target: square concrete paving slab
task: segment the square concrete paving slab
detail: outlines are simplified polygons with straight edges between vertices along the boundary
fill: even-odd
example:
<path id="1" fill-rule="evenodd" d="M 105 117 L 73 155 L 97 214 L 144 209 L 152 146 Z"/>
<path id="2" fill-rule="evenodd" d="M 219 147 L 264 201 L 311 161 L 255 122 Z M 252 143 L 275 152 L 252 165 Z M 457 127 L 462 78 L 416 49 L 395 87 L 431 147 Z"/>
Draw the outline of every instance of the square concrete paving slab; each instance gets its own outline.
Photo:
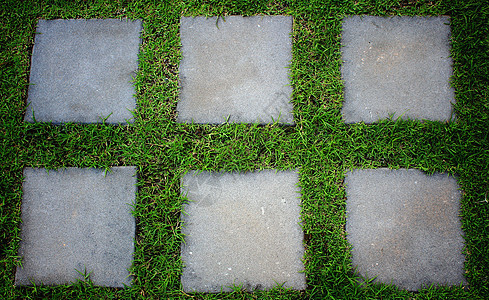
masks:
<path id="1" fill-rule="evenodd" d="M 252 173 L 235 173 L 189 172 L 182 179 L 182 194 L 187 196 L 190 202 L 184 205 L 182 216 L 183 226 L 182 231 L 186 236 L 180 253 L 185 266 L 183 270 L 182 279 L 183 289 L 188 292 L 211 292 L 230 291 L 233 284 L 240 285 L 249 291 L 257 289 L 270 289 L 281 283 L 287 288 L 302 290 L 306 288 L 302 259 L 304 254 L 303 235 L 300 225 L 300 201 L 299 174 L 293 171 L 281 171 L 268 170 Z"/>
<path id="2" fill-rule="evenodd" d="M 115 167 L 104 178 L 104 170 L 94 169 L 69 168 L 57 171 L 33 168 L 24 169 L 25 180 L 23 186 L 21 238 L 19 254 L 22 258 L 22 267 L 17 267 L 15 285 L 32 285 L 30 283 L 50 285 L 64 284 L 84 279 L 77 271 L 91 273 L 90 278 L 95 285 L 114 287 L 121 287 L 131 284 L 131 277 L 129 272 L 133 259 L 135 231 L 135 220 L 131 213 L 136 194 L 136 167 Z"/>
<path id="3" fill-rule="evenodd" d="M 292 89 L 290 84 L 288 67 L 292 58 L 291 50 L 292 16 L 255 16 L 251 17 L 227 16 L 224 22 L 222 18 L 188 17 L 182 17 L 180 31 L 182 46 L 182 60 L 180 66 L 180 82 L 181 86 L 180 99 L 177 105 L 177 122 L 187 122 L 221 124 L 227 121 L 238 123 L 269 123 L 276 121 L 286 124 L 294 124 L 291 99 Z"/>
<path id="4" fill-rule="evenodd" d="M 101 123 L 103 118 L 107 118 L 106 123 L 123 123 L 132 122 L 133 117 L 131 111 L 136 109 L 135 90 L 131 82 L 136 75 L 142 25 L 142 21 L 117 20 L 113 19 L 87 20 L 79 19 L 75 20 L 39 20 L 32 55 L 30 79 L 25 120 L 32 123 L 35 119 L 40 122 L 64 123 L 68 122 L 87 123 Z"/>
<path id="5" fill-rule="evenodd" d="M 465 282 L 464 275 L 464 255 L 462 254 L 464 242 L 459 215 L 461 194 L 455 178 L 440 174 L 428 176 L 418 170 L 410 169 L 391 170 L 387 169 L 371 169 L 369 170 L 356 170 L 347 173 L 345 181 L 346 185 L 347 201 L 346 207 L 347 213 L 346 229 L 348 233 L 348 239 L 352 246 L 352 263 L 360 275 L 370 278 L 376 277 L 377 282 L 392 283 L 401 288 L 414 291 L 432 284 L 438 285 L 458 285 Z"/>
<path id="6" fill-rule="evenodd" d="M 344 82 L 344 100 L 342 112 L 344 119 L 347 123 L 362 122 L 371 123 L 388 118 L 392 113 L 394 118 L 427 119 L 437 121 L 445 121 L 450 119 L 454 100 L 454 91 L 450 86 L 449 80 L 452 74 L 452 61 L 450 57 L 450 33 L 449 18 L 444 16 L 436 17 L 396 17 L 388 18 L 372 16 L 354 16 L 343 19 L 342 50 L 343 64 L 341 70 Z"/>

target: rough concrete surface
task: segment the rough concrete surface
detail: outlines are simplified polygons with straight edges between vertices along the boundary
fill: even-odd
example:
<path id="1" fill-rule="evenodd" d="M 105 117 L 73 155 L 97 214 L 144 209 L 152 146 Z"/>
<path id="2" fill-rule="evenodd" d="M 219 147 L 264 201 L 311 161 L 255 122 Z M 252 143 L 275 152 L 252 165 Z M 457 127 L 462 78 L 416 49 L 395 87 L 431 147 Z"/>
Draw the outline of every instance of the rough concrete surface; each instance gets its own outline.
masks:
<path id="1" fill-rule="evenodd" d="M 135 229 L 135 220 L 131 213 L 136 194 L 136 167 L 115 167 L 104 178 L 104 170 L 72 168 L 48 172 L 44 169 L 24 168 L 25 179 L 23 187 L 21 238 L 19 254 L 22 258 L 22 267 L 17 267 L 15 285 L 30 285 L 32 280 L 35 284 L 55 285 L 74 282 L 78 279 L 82 280 L 83 276 L 78 273 L 91 272 L 91 279 L 95 285 L 114 287 L 121 287 L 132 284 L 129 269 L 133 260 Z"/>
<path id="2" fill-rule="evenodd" d="M 344 100 L 342 112 L 344 119 L 347 123 L 362 122 L 371 123 L 388 118 L 392 113 L 394 118 L 426 119 L 438 121 L 450 120 L 454 98 L 454 90 L 450 87 L 449 80 L 452 74 L 452 61 L 450 57 L 450 33 L 449 18 L 444 16 L 436 17 L 396 17 L 388 18 L 372 16 L 352 16 L 343 19 L 342 50 L 343 64 L 341 70 L 344 83 Z"/>
<path id="3" fill-rule="evenodd" d="M 64 123 L 68 122 L 87 123 L 101 123 L 103 118 L 107 118 L 106 123 L 122 123 L 133 122 L 131 110 L 136 109 L 135 90 L 131 82 L 136 75 L 142 25 L 140 20 L 135 21 L 108 19 L 99 20 L 39 20 L 36 32 L 31 64 L 30 81 L 28 92 L 28 105 L 25 116 L 26 121 L 33 122 L 34 118 L 40 122 Z"/>
<path id="4" fill-rule="evenodd" d="M 358 273 L 369 278 L 377 277 L 376 280 L 385 283 L 393 283 L 401 288 L 414 291 L 432 284 L 449 285 L 458 285 L 465 282 L 464 275 L 463 234 L 459 217 L 461 193 L 455 178 L 442 174 L 429 176 L 418 170 L 410 169 L 391 170 L 387 169 L 367 169 L 348 172 L 345 178 L 347 198 L 347 218 L 346 227 L 348 239 L 352 246 L 352 262 Z"/>
<path id="5" fill-rule="evenodd" d="M 220 19 L 216 23 L 216 18 L 194 17 L 182 17 L 181 24 L 182 60 L 180 66 L 180 82 L 181 86 L 180 99 L 177 105 L 178 122 L 187 122 L 221 124 L 227 121 L 238 123 L 270 123 L 278 120 L 282 123 L 293 124 L 293 107 L 290 101 L 292 90 L 290 84 L 288 67 L 292 58 L 292 43 L 291 39 L 292 25 L 292 16 L 256 16 L 250 17 L 228 16 Z"/>
<path id="6" fill-rule="evenodd" d="M 302 260 L 304 254 L 303 235 L 300 225 L 300 193 L 298 172 L 267 170 L 258 172 L 236 173 L 189 172 L 182 179 L 182 194 L 187 196 L 190 202 L 184 205 L 182 216 L 183 226 L 182 232 L 186 235 L 181 254 L 184 265 L 182 280 L 184 291 L 209 292 L 231 291 L 230 286 L 241 285 L 249 291 L 257 289 L 269 289 L 283 283 L 285 288 L 305 289 L 305 278 Z"/>

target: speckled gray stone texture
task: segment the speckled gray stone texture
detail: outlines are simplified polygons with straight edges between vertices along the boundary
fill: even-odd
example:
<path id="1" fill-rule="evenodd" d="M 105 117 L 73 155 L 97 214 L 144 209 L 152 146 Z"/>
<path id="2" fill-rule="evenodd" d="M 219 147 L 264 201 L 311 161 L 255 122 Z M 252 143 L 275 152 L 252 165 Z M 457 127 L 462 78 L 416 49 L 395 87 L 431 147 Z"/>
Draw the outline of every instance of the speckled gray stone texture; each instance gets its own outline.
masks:
<path id="1" fill-rule="evenodd" d="M 182 46 L 182 60 L 180 66 L 180 100 L 177 105 L 177 122 L 189 122 L 219 124 L 227 121 L 237 123 L 269 123 L 276 121 L 286 124 L 294 124 L 291 99 L 292 90 L 289 78 L 289 65 L 292 58 L 291 49 L 292 16 L 254 16 L 250 17 L 228 16 L 216 22 L 216 18 L 194 17 L 182 17 L 180 31 Z"/>
<path id="2" fill-rule="evenodd" d="M 454 103 L 454 91 L 449 82 L 452 72 L 452 61 L 450 57 L 450 33 L 449 18 L 444 16 L 436 17 L 396 17 L 388 18 L 373 16 L 353 16 L 343 19 L 342 50 L 343 64 L 341 70 L 344 82 L 344 100 L 342 112 L 344 119 L 347 123 L 361 122 L 372 123 L 382 119 L 386 119 L 392 114 L 394 118 L 442 121 L 450 120 L 452 112 L 452 103 Z"/>
<path id="3" fill-rule="evenodd" d="M 33 115 L 38 122 L 47 122 L 51 121 L 56 124 L 69 122 L 84 123 L 101 123 L 103 118 L 107 118 L 106 123 L 122 123 L 133 122 L 131 110 L 136 109 L 135 90 L 131 81 L 136 76 L 142 21 L 115 20 L 111 19 L 78 20 L 39 20 L 36 32 L 31 64 L 30 81 L 28 92 L 28 105 L 25 116 L 26 121 L 33 122 Z"/>
<path id="4" fill-rule="evenodd" d="M 135 231 L 135 220 L 131 213 L 136 194 L 136 167 L 114 167 L 104 178 L 104 170 L 94 169 L 69 168 L 57 171 L 51 170 L 47 173 L 45 169 L 29 168 L 24 169 L 25 180 L 23 186 L 21 238 L 19 254 L 22 258 L 22 267 L 17 267 L 15 285 L 30 285 L 32 280 L 35 284 L 56 285 L 84 279 L 77 271 L 91 273 L 90 278 L 95 285 L 114 287 L 121 287 L 131 284 L 131 278 L 128 270 L 131 266 L 133 259 Z"/>
<path id="5" fill-rule="evenodd" d="M 464 275 L 463 234 L 459 217 L 461 193 L 455 178 L 443 174 L 427 175 L 418 170 L 410 169 L 391 170 L 387 169 L 370 169 L 349 171 L 346 176 L 347 209 L 347 220 L 346 225 L 347 237 L 352 246 L 352 263 L 360 275 L 370 278 L 376 277 L 377 282 L 392 283 L 403 289 L 414 291 L 432 285 L 458 285 L 465 282 Z"/>
<path id="6" fill-rule="evenodd" d="M 304 254 L 303 235 L 300 225 L 300 201 L 299 174 L 293 171 L 283 171 L 268 170 L 259 172 L 235 173 L 188 172 L 182 179 L 182 194 L 188 197 L 189 203 L 185 204 L 181 219 L 184 223 L 182 231 L 186 236 L 181 255 L 184 265 L 182 277 L 183 289 L 188 292 L 209 292 L 230 291 L 233 284 L 242 286 L 249 291 L 257 289 L 269 289 L 283 283 L 285 287 L 301 290 L 306 288 L 302 259 Z"/>

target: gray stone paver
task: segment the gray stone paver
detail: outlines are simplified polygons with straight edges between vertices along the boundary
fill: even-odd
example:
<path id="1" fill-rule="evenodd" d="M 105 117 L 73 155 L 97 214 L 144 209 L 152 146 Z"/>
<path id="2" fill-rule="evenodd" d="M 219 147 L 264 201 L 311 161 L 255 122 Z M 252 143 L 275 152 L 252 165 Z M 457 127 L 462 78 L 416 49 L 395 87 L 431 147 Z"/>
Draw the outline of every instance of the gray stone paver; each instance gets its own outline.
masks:
<path id="1" fill-rule="evenodd" d="M 293 107 L 290 101 L 292 90 L 290 84 L 288 67 L 292 58 L 292 43 L 290 35 L 292 31 L 292 16 L 256 16 L 250 17 L 228 16 L 216 22 L 216 18 L 194 17 L 182 17 L 181 22 L 182 60 L 180 64 L 180 79 L 181 85 L 180 100 L 177 105 L 178 122 L 187 122 L 219 124 L 227 121 L 239 123 L 270 123 L 280 119 L 280 123 L 293 124 Z"/>
<path id="2" fill-rule="evenodd" d="M 135 90 L 131 82 L 136 75 L 142 25 L 141 21 L 116 20 L 112 19 L 93 20 L 39 20 L 33 49 L 28 96 L 28 106 L 26 111 L 25 120 L 32 123 L 34 119 L 41 122 L 64 123 L 68 122 L 89 123 L 101 123 L 103 118 L 107 118 L 106 123 L 125 123 L 133 118 L 131 111 L 136 109 Z"/>
<path id="3" fill-rule="evenodd" d="M 432 284 L 458 285 L 464 281 L 464 257 L 463 252 L 464 242 L 459 215 L 461 194 L 455 179 L 442 174 L 427 176 L 418 170 L 410 169 L 393 170 L 385 169 L 370 169 L 348 172 L 345 179 L 347 196 L 347 218 L 346 227 L 348 239 L 352 246 L 352 263 L 360 274 L 384 283 L 393 283 L 402 288 L 409 290 L 416 290 Z"/>
<path id="4" fill-rule="evenodd" d="M 114 287 L 122 287 L 131 283 L 131 278 L 128 270 L 133 260 L 135 229 L 135 220 L 131 213 L 132 206 L 135 202 L 136 188 L 136 167 L 115 167 L 104 178 L 104 170 L 92 169 L 69 168 L 57 171 L 32 168 L 24 169 L 25 181 L 23 185 L 21 240 L 19 254 L 22 258 L 22 267 L 17 267 L 15 285 L 30 285 L 32 280 L 35 284 L 53 285 L 69 283 L 84 278 L 77 271 L 91 273 L 90 277 L 95 285 Z"/>
<path id="5" fill-rule="evenodd" d="M 190 172 L 182 178 L 182 194 L 187 196 L 190 202 L 184 205 L 182 215 L 183 227 L 182 232 L 186 235 L 181 254 L 185 266 L 183 270 L 182 279 L 183 289 L 188 292 L 209 292 L 230 291 L 233 284 L 241 285 L 248 290 L 273 288 L 278 284 L 284 283 L 284 288 L 305 289 L 305 278 L 302 260 L 304 254 L 303 235 L 300 225 L 300 190 L 298 186 L 298 173 L 291 171 L 280 171 L 269 170 L 242 174 L 234 173 Z"/>
<path id="6" fill-rule="evenodd" d="M 344 100 L 342 112 L 345 122 L 350 123 L 363 121 L 369 123 L 388 118 L 390 114 L 394 114 L 394 118 L 426 119 L 438 121 L 450 120 L 454 98 L 454 92 L 449 83 L 449 79 L 452 74 L 452 61 L 450 57 L 450 33 L 449 18 L 444 16 L 436 17 L 398 17 L 388 18 L 372 16 L 353 16 L 343 19 L 342 52 L 343 64 L 341 70 L 344 82 Z"/>

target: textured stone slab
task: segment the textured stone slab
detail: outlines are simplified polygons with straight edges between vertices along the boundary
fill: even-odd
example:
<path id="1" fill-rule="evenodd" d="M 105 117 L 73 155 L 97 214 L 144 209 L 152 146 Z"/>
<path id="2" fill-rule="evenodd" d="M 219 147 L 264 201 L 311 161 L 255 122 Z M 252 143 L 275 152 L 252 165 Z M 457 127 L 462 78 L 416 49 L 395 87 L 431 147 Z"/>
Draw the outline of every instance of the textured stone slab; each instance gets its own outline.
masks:
<path id="1" fill-rule="evenodd" d="M 279 284 L 296 289 L 305 289 L 305 279 L 302 260 L 304 254 L 303 235 L 300 225 L 300 190 L 298 186 L 298 173 L 291 171 L 280 171 L 269 170 L 259 172 L 239 174 L 235 173 L 213 173 L 205 172 L 198 174 L 192 170 L 182 178 L 182 192 L 191 201 L 184 205 L 182 216 L 184 224 L 182 231 L 186 236 L 181 255 L 185 265 L 182 277 L 184 291 L 210 292 L 229 291 L 232 285 L 241 285 L 248 290 L 272 288 Z"/>
<path id="2" fill-rule="evenodd" d="M 224 22 L 221 17 L 216 24 L 216 18 L 193 17 L 182 17 L 180 30 L 183 56 L 180 66 L 180 75 L 181 87 L 180 100 L 177 106 L 178 122 L 188 122 L 220 124 L 226 121 L 240 123 L 269 123 L 280 119 L 280 123 L 293 124 L 293 107 L 290 101 L 292 90 L 290 85 L 288 67 L 292 57 L 291 52 L 292 44 L 290 35 L 292 30 L 292 16 L 255 16 L 251 17 L 227 16 Z"/>
<path id="3" fill-rule="evenodd" d="M 342 112 L 345 122 L 350 123 L 363 121 L 369 123 L 388 118 L 391 113 L 396 118 L 425 119 L 441 121 L 449 120 L 452 112 L 452 103 L 454 103 L 454 92 L 449 83 L 449 79 L 452 74 L 452 61 L 450 57 L 450 29 L 448 17 L 397 17 L 389 18 L 370 16 L 353 16 L 343 19 L 342 51 L 343 65 L 341 70 L 344 81 L 344 100 Z"/>
<path id="4" fill-rule="evenodd" d="M 347 210 L 346 229 L 348 233 L 348 239 L 353 247 L 352 254 L 352 262 L 360 274 L 384 283 L 393 283 L 402 288 L 410 290 L 417 290 L 432 284 L 455 285 L 465 282 L 464 277 L 463 235 L 459 215 L 461 194 L 455 179 L 442 174 L 427 176 L 420 171 L 412 169 L 404 170 L 375 169 L 373 170 L 356 170 L 346 174 Z"/>
<path id="5" fill-rule="evenodd" d="M 33 122 L 33 113 L 36 121 L 59 123 L 71 122 L 88 123 L 101 123 L 103 118 L 107 118 L 106 123 L 122 123 L 131 122 L 132 116 L 130 110 L 136 109 L 135 90 L 131 82 L 136 75 L 142 22 L 134 21 L 107 19 L 101 20 L 86 20 L 40 20 L 37 27 L 31 65 L 30 82 L 28 93 L 28 106 L 25 117 L 26 121 Z"/>
<path id="6" fill-rule="evenodd" d="M 22 258 L 22 267 L 17 268 L 15 285 L 30 285 L 31 281 L 37 284 L 53 285 L 69 283 L 84 278 L 77 271 L 91 273 L 90 277 L 94 284 L 103 286 L 116 287 L 130 286 L 131 278 L 129 272 L 133 259 L 135 231 L 135 220 L 131 213 L 132 206 L 135 202 L 136 184 L 136 167 L 115 167 L 104 178 L 104 170 L 71 168 L 46 173 L 46 169 L 24 168 L 25 181 L 23 185 L 21 240 L 19 254 Z"/>

